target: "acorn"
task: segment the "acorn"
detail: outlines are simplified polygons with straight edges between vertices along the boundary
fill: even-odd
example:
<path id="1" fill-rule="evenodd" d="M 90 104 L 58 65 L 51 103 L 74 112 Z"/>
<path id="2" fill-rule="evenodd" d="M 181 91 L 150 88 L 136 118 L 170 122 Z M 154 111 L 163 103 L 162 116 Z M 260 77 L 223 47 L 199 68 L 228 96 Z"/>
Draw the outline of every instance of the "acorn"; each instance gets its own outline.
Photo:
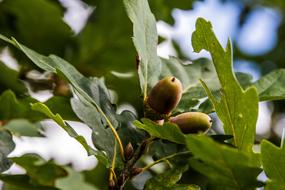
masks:
<path id="1" fill-rule="evenodd" d="M 170 118 L 170 122 L 177 124 L 183 133 L 187 134 L 192 133 L 204 132 L 208 130 L 211 126 L 212 124 L 212 120 L 207 114 L 199 112 L 187 112 L 178 115 L 174 117 Z"/>
<path id="2" fill-rule="evenodd" d="M 147 99 L 147 103 L 153 110 L 159 114 L 166 114 L 166 115 L 170 114 L 172 110 L 176 107 L 180 100 L 182 95 L 182 91 L 183 91 L 181 82 L 176 78 L 172 76 L 170 76 L 162 79 L 152 88 Z"/>

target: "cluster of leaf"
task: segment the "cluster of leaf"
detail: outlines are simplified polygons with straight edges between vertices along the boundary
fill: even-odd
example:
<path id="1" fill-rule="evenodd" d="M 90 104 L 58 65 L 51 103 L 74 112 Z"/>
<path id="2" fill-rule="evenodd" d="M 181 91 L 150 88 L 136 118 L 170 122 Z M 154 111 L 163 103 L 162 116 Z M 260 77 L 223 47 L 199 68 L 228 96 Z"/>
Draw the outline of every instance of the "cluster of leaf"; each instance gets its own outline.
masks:
<path id="1" fill-rule="evenodd" d="M 72 94 L 72 98 L 55 96 L 44 103 L 39 102 L 26 95 L 28 88 L 18 81 L 18 73 L 1 64 L 1 73 L 6 74 L 11 80 L 0 79 L 4 87 L 0 99 L 1 135 L 1 158 L 0 167 L 1 171 L 8 169 L 12 161 L 25 169 L 27 173 L 19 175 L 2 174 L 0 178 L 4 182 L 4 189 L 88 189 L 105 189 L 109 173 L 100 177 L 96 172 L 77 173 L 68 168 L 55 165 L 51 160 L 47 162 L 34 155 L 27 155 L 17 158 L 6 158 L 14 147 L 11 133 L 23 136 L 42 136 L 37 123 L 46 118 L 52 119 L 72 137 L 82 144 L 88 154 L 97 158 L 100 164 L 105 165 L 100 169 L 106 172 L 110 168 L 110 173 L 119 175 L 124 169 L 125 163 L 124 147 L 129 143 L 133 145 L 136 156 L 148 136 L 155 140 L 145 154 L 151 156 L 154 160 L 154 164 L 161 162 L 168 163 L 170 169 L 166 172 L 158 174 L 152 171 L 151 176 L 145 183 L 144 189 L 252 189 L 265 185 L 257 180 L 257 176 L 264 170 L 268 178 L 265 187 L 269 189 L 279 189 L 285 186 L 284 162 L 281 158 L 284 153 L 284 147 L 278 148 L 265 140 L 261 144 L 261 153 L 253 152 L 258 106 L 258 101 L 279 100 L 285 98 L 284 77 L 284 69 L 273 71 L 253 84 L 249 75 L 242 73 L 234 73 L 232 67 L 232 56 L 231 43 L 224 49 L 214 35 L 210 23 L 201 18 L 196 21 L 196 29 L 192 37 L 192 43 L 194 50 L 198 52 L 205 48 L 211 55 L 213 62 L 205 59 L 196 60 L 191 63 L 180 60 L 174 57 L 163 59 L 156 54 L 158 40 L 155 17 L 151 12 L 147 0 L 123 0 L 129 17 L 133 23 L 133 40 L 139 58 L 138 69 L 139 84 L 144 97 L 148 96 L 149 91 L 161 77 L 172 75 L 178 78 L 182 81 L 184 89 L 182 100 L 175 111 L 176 113 L 194 110 L 210 113 L 215 111 L 222 122 L 225 135 L 184 135 L 176 125 L 166 122 L 162 127 L 146 118 L 138 120 L 136 116 L 129 110 L 118 112 L 109 90 L 106 86 L 104 79 L 94 77 L 90 78 L 83 75 L 73 66 L 63 59 L 55 55 L 45 56 L 36 52 L 20 43 L 15 38 L 9 39 L 0 34 L 1 40 L 17 48 L 39 68 L 47 73 L 56 74 L 69 83 Z M 128 32 L 123 31 L 110 37 L 110 41 L 106 41 L 105 28 L 100 26 L 122 21 L 116 21 L 121 17 L 112 16 L 98 21 L 95 16 L 89 19 L 97 25 L 88 23 L 85 29 L 80 33 L 76 44 L 84 45 L 76 56 L 84 66 L 80 71 L 91 71 L 87 66 L 88 60 L 99 59 L 106 61 L 111 57 L 110 63 L 126 62 L 130 63 L 133 56 L 129 53 L 117 51 L 124 46 L 124 41 L 129 41 L 129 37 L 123 38 Z M 95 149 L 90 146 L 82 136 L 78 135 L 66 120 L 79 120 L 87 124 L 92 130 L 92 138 Z M 27 21 L 29 9 L 23 5 L 23 11 L 16 23 L 17 27 L 23 26 Z M 110 10 L 111 4 L 106 1 L 98 1 L 97 17 L 103 16 L 103 10 Z M 59 10 L 55 8 L 57 4 L 51 4 L 46 1 L 37 2 L 49 4 L 45 14 L 58 13 L 52 15 L 59 17 Z M 117 45 L 108 51 L 116 51 L 118 57 L 113 57 L 103 48 L 120 38 Z M 2 14 L 12 12 L 20 13 L 12 8 L 12 2 L 4 1 Z M 60 47 L 58 53 L 71 60 L 75 60 L 62 52 Z M 195 180 L 189 179 L 193 172 L 197 173 Z M 61 41 L 68 40 L 66 33 L 63 38 L 59 37 Z M 130 182 L 126 188 L 135 189 Z M 130 92 L 128 83 L 122 83 Z M 170 15 L 165 7 L 166 11 L 159 14 Z M 18 35 L 31 35 L 21 31 Z M 138 165 L 146 164 L 142 158 Z M 98 43 L 91 43 L 90 36 Z M 143 167 L 145 170 L 151 168 L 152 165 Z M 47 44 L 54 45 L 49 38 Z M 23 58 L 18 52 L 16 58 Z M 118 14 L 126 14 L 121 9 Z M 1 24 L 11 24 L 0 20 Z M 43 52 L 50 49 L 38 49 Z M 109 65 L 103 69 L 110 70 Z M 58 29 L 60 33 L 66 29 Z M 127 69 L 131 65 L 125 65 Z M 100 185 L 100 181 L 106 182 Z M 138 98 L 140 102 L 144 101 Z"/>

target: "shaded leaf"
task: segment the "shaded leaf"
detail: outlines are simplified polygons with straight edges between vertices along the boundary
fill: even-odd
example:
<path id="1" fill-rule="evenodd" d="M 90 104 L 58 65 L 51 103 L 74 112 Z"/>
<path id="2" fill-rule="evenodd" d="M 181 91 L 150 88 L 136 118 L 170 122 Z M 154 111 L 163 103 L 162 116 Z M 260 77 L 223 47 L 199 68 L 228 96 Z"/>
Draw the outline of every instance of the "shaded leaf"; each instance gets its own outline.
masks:
<path id="1" fill-rule="evenodd" d="M 264 76 L 253 84 L 257 89 L 259 93 L 259 97 L 260 101 L 276 100 L 280 100 L 285 99 L 285 89 L 284 85 L 285 81 L 285 69 L 278 69 L 280 70 L 275 70 Z"/>
<path id="2" fill-rule="evenodd" d="M 7 155 L 13 151 L 15 147 L 15 143 L 13 141 L 11 133 L 9 131 L 1 129 L 0 132 L 0 171 L 1 173 L 9 169 L 12 164 L 12 163 L 7 157 Z"/>
<path id="3" fill-rule="evenodd" d="M 87 102 L 92 108 L 96 112 L 98 112 L 97 116 L 100 116 L 96 119 L 110 128 L 113 134 L 116 133 L 115 129 L 118 124 L 115 114 L 115 109 L 113 104 L 111 104 L 110 97 L 107 89 L 102 80 L 95 78 L 90 79 L 85 77 L 74 68 L 74 67 L 64 60 L 54 55 L 50 55 L 49 57 L 44 56 L 24 46 L 19 43 L 14 39 L 12 41 L 1 35 L 0 34 L 0 38 L 8 42 L 13 44 L 26 54 L 34 63 L 42 69 L 46 71 L 53 72 L 65 77 L 70 83 L 73 89 L 73 94 L 83 102 Z M 102 152 L 96 152 L 101 154 L 99 156 L 97 153 L 97 158 L 101 157 L 101 162 L 102 160 L 106 164 L 105 156 L 100 153 Z M 83 138 L 79 137 L 76 139 L 85 144 Z M 62 127 L 64 126 L 59 119 L 58 122 Z M 76 135 L 71 131 L 69 131 L 72 136 Z M 45 107 L 44 112 L 49 114 Z M 63 127 L 67 129 L 65 130 L 70 130 L 69 127 Z M 85 147 L 87 150 L 93 152 L 87 147 Z M 58 117 L 53 118 L 58 120 Z"/>
<path id="4" fill-rule="evenodd" d="M 45 103 L 50 110 L 55 113 L 58 113 L 66 120 L 78 121 L 79 120 L 75 113 L 73 111 L 71 106 L 70 99 L 69 97 L 57 96 L 53 96 L 52 98 L 48 99 Z"/>
<path id="5" fill-rule="evenodd" d="M 256 179 L 261 170 L 259 167 L 260 166 L 259 159 L 258 155 L 251 153 L 242 152 L 234 148 L 228 147 L 230 146 L 220 144 L 212 140 L 211 138 L 204 135 L 189 135 L 186 137 L 186 141 L 188 148 L 194 156 L 194 158 L 190 160 L 191 167 L 209 178 L 212 187 L 223 187 L 227 189 L 252 189 L 255 187 L 260 186 Z"/>
<path id="6" fill-rule="evenodd" d="M 84 190 L 98 190 L 100 189 L 96 188 L 84 180 L 84 176 L 82 173 L 78 172 L 75 171 L 69 168 L 66 168 L 67 172 L 68 172 L 68 176 L 67 176 L 56 181 L 56 187 L 62 190 L 79 190 L 77 189 Z"/>
<path id="7" fill-rule="evenodd" d="M 221 84 L 221 100 L 219 101 L 214 97 L 204 82 L 202 84 L 212 102 L 219 117 L 223 123 L 223 127 L 226 134 L 233 135 L 233 144 L 243 151 L 252 151 L 252 146 L 254 142 L 255 134 L 255 130 L 258 112 L 258 95 L 255 87 L 251 87 L 244 91 L 239 84 L 233 72 L 232 65 L 232 55 L 231 44 L 229 41 L 225 51 L 222 46 L 221 46 L 213 32 L 211 23 L 199 17 L 196 22 L 196 29 L 192 36 L 192 44 L 195 52 L 199 52 L 203 49 L 209 51 L 212 57 L 219 80 Z"/>
<path id="8" fill-rule="evenodd" d="M 98 163 L 94 169 L 85 171 L 82 172 L 84 176 L 86 182 L 87 182 L 94 185 L 97 188 L 101 190 L 107 190 L 108 188 L 108 183 L 109 171 L 104 165 L 99 162 Z"/>
<path id="9" fill-rule="evenodd" d="M 63 55 L 65 50 L 65 46 L 70 42 L 72 36 L 72 32 L 68 25 L 62 20 L 63 14 L 63 10 L 56 1 L 44 0 L 25 0 L 27 1 L 18 0 L 8 1 L 10 0 L 5 0 L 0 3 L 0 26 L 2 33 L 8 36 L 13 36 L 19 39 L 24 43 L 33 48 L 43 53 L 51 53 L 51 52 Z"/>
<path id="10" fill-rule="evenodd" d="M 154 16 L 151 12 L 147 0 L 139 0 L 141 1 L 133 0 L 124 0 L 124 4 L 126 8 L 129 17 L 133 23 L 133 41 L 139 56 L 140 62 L 138 68 L 138 72 L 140 81 L 140 85 L 145 99 L 148 95 L 148 91 L 151 87 L 155 85 L 158 80 L 158 76 L 157 73 L 160 73 L 161 65 L 159 57 L 157 55 L 157 47 L 158 39 L 156 26 L 156 22 Z"/>
<path id="11" fill-rule="evenodd" d="M 88 154 L 89 155 L 95 155 L 98 159 L 99 160 L 107 164 L 107 161 L 104 155 L 100 152 L 95 150 L 87 144 L 87 143 L 83 136 L 77 134 L 75 130 L 66 122 L 65 122 L 59 114 L 53 114 L 46 105 L 45 105 L 41 103 L 36 103 L 32 105 L 32 109 L 36 111 L 38 111 L 44 114 L 53 120 L 69 134 L 69 136 L 73 137 L 75 139 L 84 147 Z"/>
<path id="12" fill-rule="evenodd" d="M 148 132 L 151 136 L 167 140 L 171 142 L 177 143 L 180 144 L 185 144 L 184 134 L 181 131 L 177 125 L 169 123 L 169 122 L 164 123 L 162 126 L 157 124 L 150 120 L 145 118 L 144 118 L 140 120 L 143 122 L 141 122 L 136 120 L 134 123 L 135 126 Z"/>
<path id="13" fill-rule="evenodd" d="M 27 93 L 27 90 L 24 84 L 19 80 L 18 75 L 19 75 L 18 72 L 12 69 L 8 68 L 5 64 L 0 61 L 0 74 L 1 72 L 0 81 L 0 92 L 2 92 L 8 89 L 12 90 L 13 91 L 17 94 L 23 94 Z"/>
<path id="14" fill-rule="evenodd" d="M 188 165 L 184 163 L 187 160 L 183 160 L 185 161 L 181 163 L 180 163 L 176 161 L 171 169 L 169 169 L 166 171 L 160 174 L 156 175 L 148 180 L 145 184 L 144 189 L 147 190 L 154 190 L 152 189 L 161 190 L 197 190 L 201 189 L 199 187 L 195 185 L 177 184 L 176 184 L 180 179 L 182 175 L 182 173 L 186 171 L 188 169 Z"/>
<path id="15" fill-rule="evenodd" d="M 33 182 L 33 183 L 42 185 L 47 186 L 54 186 L 55 182 L 58 178 L 61 178 L 67 175 L 67 173 L 65 169 L 60 166 L 56 165 L 53 161 L 46 161 L 44 160 L 39 156 L 35 154 L 27 154 L 20 157 L 15 157 L 11 158 L 16 164 L 20 166 L 26 170 L 27 174 Z"/>
<path id="16" fill-rule="evenodd" d="M 12 120 L 5 125 L 3 127 L 13 133 L 14 135 L 19 136 L 39 137 L 43 137 L 42 125 L 39 123 L 32 123 L 29 121 L 25 119 L 16 119 Z"/>
<path id="17" fill-rule="evenodd" d="M 280 148 L 269 142 L 270 141 L 263 140 L 261 144 L 261 156 L 262 160 L 263 168 L 267 177 L 269 178 L 266 183 L 265 189 L 268 190 L 273 190 L 284 189 L 285 187 L 285 159 L 284 161 L 285 153 L 285 149 L 284 147 Z"/>
<path id="18" fill-rule="evenodd" d="M 179 145 L 167 141 L 165 142 L 162 140 L 155 140 L 149 147 L 148 154 L 152 155 L 153 159 L 156 160 L 174 153 L 179 152 Z"/>
<path id="19" fill-rule="evenodd" d="M 0 95 L 0 120 L 8 121 L 12 119 L 26 119 L 32 122 L 36 122 L 40 120 L 42 120 L 46 118 L 46 116 L 38 112 L 32 110 L 30 104 L 38 102 L 38 101 L 33 98 L 29 96 L 28 96 L 21 98 L 17 98 L 13 91 L 9 90 L 7 90 Z M 74 120 L 78 120 L 78 119 L 72 111 L 71 108 L 70 103 L 66 98 L 54 96 L 45 102 L 46 104 L 52 108 L 52 111 L 57 111 L 61 114 L 67 117 L 67 119 Z"/>
<path id="20" fill-rule="evenodd" d="M 146 133 L 142 130 L 137 129 L 133 123 L 137 118 L 131 111 L 125 110 L 121 113 L 122 114 L 117 115 L 117 118 L 120 123 L 120 125 L 117 130 L 125 146 L 130 142 L 134 148 L 137 148 L 140 143 L 142 142 L 146 135 Z"/>
<path id="21" fill-rule="evenodd" d="M 34 111 L 30 108 L 30 103 L 35 102 L 37 101 L 32 98 L 28 97 L 27 98 L 17 99 L 15 95 L 11 90 L 6 90 L 8 91 L 3 92 L 0 97 L 0 120 L 7 120 L 20 118 L 24 118 L 28 119 L 32 121 L 36 121 L 43 118 L 42 115 Z"/>
<path id="22" fill-rule="evenodd" d="M 47 186 L 36 184 L 32 183 L 29 176 L 24 174 L 10 175 L 2 175 L 4 174 L 0 175 L 0 179 L 4 182 L 3 186 L 3 190 L 41 190 L 59 190 L 58 188 Z"/>
<path id="23" fill-rule="evenodd" d="M 81 101 L 80 100 L 76 98 L 72 98 L 71 103 L 74 111 L 81 120 L 90 127 L 93 131 L 92 135 L 92 139 L 93 143 L 98 150 L 100 151 L 104 151 L 106 152 L 106 156 L 108 159 L 111 164 L 111 162 L 114 148 L 115 144 L 115 139 L 110 128 L 108 128 L 101 122 L 99 113 L 96 110 L 90 103 Z"/>

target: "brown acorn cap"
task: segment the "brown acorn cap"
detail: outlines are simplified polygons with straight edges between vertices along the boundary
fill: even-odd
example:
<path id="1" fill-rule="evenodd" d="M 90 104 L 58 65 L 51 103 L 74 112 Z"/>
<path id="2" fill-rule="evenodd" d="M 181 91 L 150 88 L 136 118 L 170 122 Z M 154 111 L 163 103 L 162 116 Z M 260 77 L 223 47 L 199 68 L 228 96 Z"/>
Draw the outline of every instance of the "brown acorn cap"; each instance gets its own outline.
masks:
<path id="1" fill-rule="evenodd" d="M 187 134 L 190 133 L 197 133 L 200 131 L 204 132 L 208 130 L 211 126 L 212 124 L 212 120 L 207 114 L 200 112 L 187 112 L 178 115 L 174 117 L 170 118 L 170 122 L 177 124 L 183 133 Z"/>
<path id="2" fill-rule="evenodd" d="M 160 114 L 169 114 L 176 107 L 180 100 L 182 95 L 182 91 L 183 91 L 181 82 L 176 78 L 172 76 L 170 76 L 162 79 L 152 88 L 147 99 L 147 103 L 148 103 L 150 107 Z"/>

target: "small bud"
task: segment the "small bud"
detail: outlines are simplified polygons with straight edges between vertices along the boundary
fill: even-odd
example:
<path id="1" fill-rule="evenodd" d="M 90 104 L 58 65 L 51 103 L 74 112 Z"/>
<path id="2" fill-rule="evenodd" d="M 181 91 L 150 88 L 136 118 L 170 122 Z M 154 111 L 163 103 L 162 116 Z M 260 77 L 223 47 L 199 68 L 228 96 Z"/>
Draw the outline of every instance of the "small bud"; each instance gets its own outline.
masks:
<path id="1" fill-rule="evenodd" d="M 197 133 L 200 131 L 204 132 L 208 130 L 211 126 L 212 124 L 212 120 L 207 114 L 199 112 L 187 112 L 178 115 L 174 117 L 170 118 L 170 122 L 177 124 L 183 133 L 187 134 L 190 133 Z"/>
<path id="2" fill-rule="evenodd" d="M 115 182 L 112 178 L 109 182 L 109 190 L 115 190 L 115 186 L 116 186 Z"/>
<path id="3" fill-rule="evenodd" d="M 125 154 L 125 158 L 127 161 L 131 159 L 133 155 L 134 151 L 132 144 L 130 142 L 126 145 L 124 153 Z"/>
<path id="4" fill-rule="evenodd" d="M 172 77 L 166 77 L 162 79 L 151 89 L 151 90 L 147 99 L 147 101 L 148 105 L 158 113 L 161 114 L 170 114 L 172 110 L 176 107 L 180 100 L 182 95 L 182 85 L 178 78 Z"/>
<path id="5" fill-rule="evenodd" d="M 131 176 L 135 176 L 141 173 L 142 171 L 143 173 L 143 169 L 141 168 L 132 168 L 131 172 Z"/>

